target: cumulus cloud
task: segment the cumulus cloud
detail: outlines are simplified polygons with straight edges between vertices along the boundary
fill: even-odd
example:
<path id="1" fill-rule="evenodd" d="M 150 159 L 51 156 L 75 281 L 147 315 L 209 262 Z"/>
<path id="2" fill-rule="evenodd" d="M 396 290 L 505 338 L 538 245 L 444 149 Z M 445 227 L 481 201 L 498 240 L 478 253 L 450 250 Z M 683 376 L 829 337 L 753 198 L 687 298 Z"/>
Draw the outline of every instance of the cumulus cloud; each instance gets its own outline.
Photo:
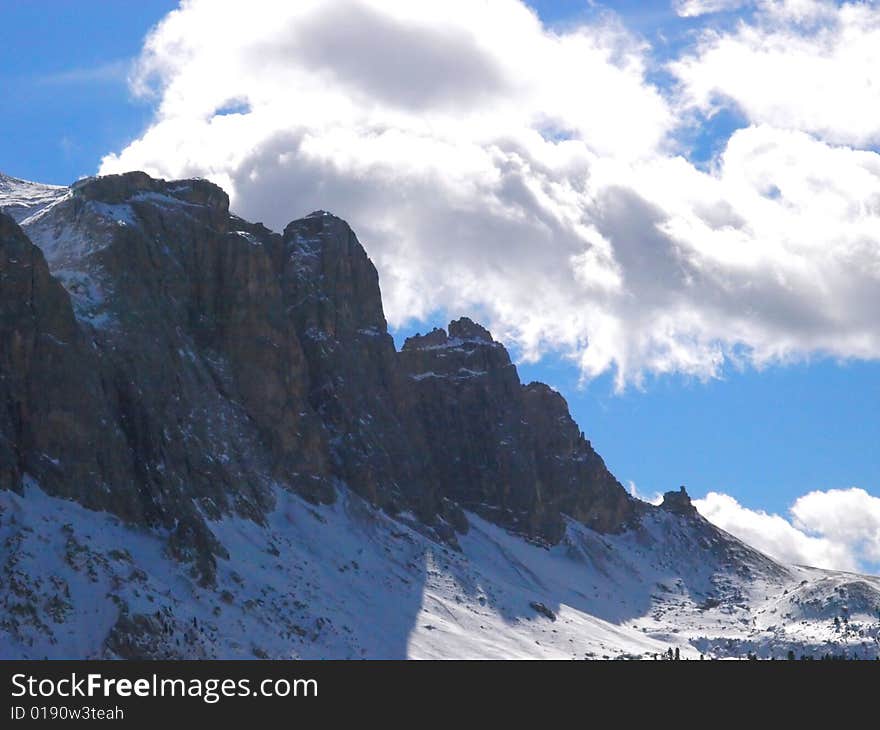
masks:
<path id="1" fill-rule="evenodd" d="M 876 564 L 880 563 L 880 500 L 862 489 L 853 488 L 846 490 L 814 491 L 798 499 L 790 509 L 796 527 L 813 534 L 820 534 L 840 544 L 848 544 L 859 558 Z"/>
<path id="2" fill-rule="evenodd" d="M 839 5 L 823 0 L 790 0 L 765 3 L 753 23 L 742 23 L 731 33 L 707 32 L 694 52 L 672 64 L 672 69 L 682 83 L 687 103 L 706 111 L 731 103 L 756 122 L 780 128 L 806 131 L 832 143 L 856 145 L 876 144 L 880 139 L 880 88 L 877 84 L 875 70 L 880 62 L 880 11 L 874 3 L 855 2 Z"/>
<path id="3" fill-rule="evenodd" d="M 741 87 L 729 82 L 721 89 L 700 81 L 703 68 L 715 63 L 714 49 L 797 21 L 766 19 L 811 3 L 790 1 L 764 11 L 760 24 L 705 38 L 673 68 L 682 85 L 675 91 L 650 82 L 651 48 L 607 15 L 593 24 L 550 30 L 520 1 L 416 3 L 399 0 L 346 0 L 294 3 L 187 0 L 148 36 L 133 82 L 136 92 L 156 98 L 156 119 L 139 139 L 103 160 L 101 173 L 140 168 L 161 177 L 206 176 L 228 189 L 236 212 L 274 227 L 316 208 L 331 209 L 351 222 L 379 269 L 388 319 L 398 326 L 436 312 L 477 315 L 530 359 L 552 350 L 575 359 L 587 378 L 613 369 L 620 388 L 649 372 L 717 376 L 727 362 L 761 364 L 820 353 L 841 357 L 880 356 L 880 328 L 872 315 L 880 301 L 880 154 L 839 144 L 869 138 L 878 115 L 850 118 L 849 135 L 822 136 L 792 111 L 786 120 L 759 113 L 732 136 L 707 169 L 693 165 L 676 145 L 677 133 Z M 832 66 L 844 50 L 804 20 L 794 43 L 826 43 Z M 843 130 L 848 110 L 825 111 L 822 125 Z M 871 32 L 841 18 L 854 46 Z M 753 84 L 752 67 L 734 63 L 731 78 L 738 72 Z"/>
<path id="4" fill-rule="evenodd" d="M 790 509 L 790 518 L 745 508 L 729 495 L 711 492 L 703 499 L 693 501 L 699 512 L 710 521 L 765 553 L 784 562 L 837 570 L 877 572 L 880 567 L 880 499 L 858 488 L 811 492 L 797 499 Z"/>

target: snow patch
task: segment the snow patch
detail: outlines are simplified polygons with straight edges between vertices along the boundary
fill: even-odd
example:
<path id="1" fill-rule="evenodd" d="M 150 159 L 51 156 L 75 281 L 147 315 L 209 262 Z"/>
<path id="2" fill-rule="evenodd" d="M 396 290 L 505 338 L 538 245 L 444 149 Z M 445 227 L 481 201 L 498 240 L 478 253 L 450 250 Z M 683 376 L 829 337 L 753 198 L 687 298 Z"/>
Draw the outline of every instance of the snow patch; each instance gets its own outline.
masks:
<path id="1" fill-rule="evenodd" d="M 50 205 L 56 202 L 68 192 L 68 188 L 60 186 L 54 186 L 22 180 L 4 175 L 0 172 L 0 211 L 6 213 L 12 217 L 19 223 Z"/>
<path id="2" fill-rule="evenodd" d="M 166 533 L 129 528 L 113 517 L 46 494 L 27 476 L 23 495 L 0 491 L 0 538 L 8 547 L 2 559 L 0 654 L 8 658 L 113 656 L 104 638 L 135 617 L 156 629 L 156 649 L 168 656 L 242 658 L 261 656 L 283 658 L 651 658 L 675 646 L 683 655 L 744 656 L 747 650 L 783 658 L 788 650 L 817 656 L 831 649 L 865 657 L 878 655 L 878 617 L 870 615 L 880 594 L 880 579 L 781 566 L 720 532 L 660 511 L 646 516 L 641 526 L 620 535 L 602 535 L 571 521 L 560 545 L 539 547 L 471 514 L 469 533 L 459 537 L 460 553 L 375 510 L 343 488 L 335 505 L 316 507 L 277 486 L 274 509 L 263 526 L 237 516 L 209 523 L 230 557 L 218 560 L 217 587 L 203 588 L 165 552 Z M 847 621 L 832 622 L 848 604 Z M 811 614 L 814 603 L 824 612 Z"/>

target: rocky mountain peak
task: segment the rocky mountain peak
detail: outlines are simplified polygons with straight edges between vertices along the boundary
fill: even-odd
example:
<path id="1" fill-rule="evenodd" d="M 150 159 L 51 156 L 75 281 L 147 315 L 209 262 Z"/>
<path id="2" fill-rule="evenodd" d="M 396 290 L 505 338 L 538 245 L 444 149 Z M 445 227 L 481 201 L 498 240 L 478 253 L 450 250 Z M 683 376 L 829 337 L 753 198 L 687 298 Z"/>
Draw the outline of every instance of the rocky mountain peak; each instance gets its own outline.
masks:
<path id="1" fill-rule="evenodd" d="M 170 182 L 153 178 L 141 171 L 133 171 L 120 174 L 83 178 L 70 187 L 75 196 L 85 200 L 92 200 L 112 205 L 141 200 L 161 200 L 161 195 L 178 202 L 207 207 L 221 217 L 229 214 L 229 199 L 227 194 L 218 186 L 204 179 L 196 178 Z"/>
<path id="2" fill-rule="evenodd" d="M 475 323 L 469 317 L 461 317 L 460 319 L 450 322 L 448 327 L 449 337 L 466 341 L 472 341 L 494 343 L 494 339 L 488 330 L 479 324 Z"/>
<path id="3" fill-rule="evenodd" d="M 406 339 L 402 349 L 408 352 L 444 348 L 471 353 L 485 346 L 489 346 L 504 353 L 500 359 L 509 363 L 506 351 L 501 343 L 496 342 L 489 331 L 481 325 L 466 317 L 462 317 L 449 323 L 448 330 L 436 327 L 424 335 L 418 333 Z M 450 357 L 448 352 L 442 357 Z"/>
<path id="4" fill-rule="evenodd" d="M 607 469 L 571 417 L 564 398 L 544 384 L 533 383 L 523 386 L 505 348 L 481 325 L 465 317 L 450 323 L 447 331 L 437 328 L 429 333 L 408 338 L 399 356 L 418 397 L 418 411 L 428 437 L 438 475 L 447 495 L 462 506 L 535 539 L 557 542 L 565 531 L 564 516 L 572 517 L 604 532 L 620 531 L 635 514 L 634 502 Z"/>
<path id="5" fill-rule="evenodd" d="M 291 221 L 285 228 L 282 235 L 286 242 L 307 243 L 316 243 L 320 241 L 310 241 L 310 237 L 315 236 L 324 244 L 333 243 L 333 236 L 342 234 L 346 236 L 356 237 L 346 221 L 326 211 L 318 210 L 310 213 L 300 218 Z"/>
<path id="6" fill-rule="evenodd" d="M 460 379 L 491 376 L 486 382 L 505 389 L 510 393 L 518 393 L 520 385 L 515 369 L 506 350 L 501 343 L 497 343 L 487 329 L 465 317 L 449 323 L 448 331 L 437 327 L 425 335 L 418 334 L 406 339 L 400 354 L 410 378 L 417 381 L 433 377 Z"/>
<path id="7" fill-rule="evenodd" d="M 334 337 L 351 338 L 362 332 L 373 332 L 378 335 L 387 335 L 387 326 L 383 309 L 377 271 L 354 232 L 344 220 L 323 211 L 317 211 L 307 216 L 290 222 L 285 228 L 282 236 L 283 250 L 283 281 L 294 314 L 302 329 Z"/>
<path id="8" fill-rule="evenodd" d="M 660 506 L 663 509 L 670 512 L 683 515 L 696 515 L 697 511 L 690 498 L 684 485 L 682 485 L 679 489 L 665 492 L 663 496 L 663 500 Z"/>
<path id="9" fill-rule="evenodd" d="M 446 345 L 449 339 L 445 329 L 436 327 L 424 335 L 418 333 L 406 339 L 402 349 L 406 351 L 422 349 L 428 349 L 434 347 L 442 347 Z"/>

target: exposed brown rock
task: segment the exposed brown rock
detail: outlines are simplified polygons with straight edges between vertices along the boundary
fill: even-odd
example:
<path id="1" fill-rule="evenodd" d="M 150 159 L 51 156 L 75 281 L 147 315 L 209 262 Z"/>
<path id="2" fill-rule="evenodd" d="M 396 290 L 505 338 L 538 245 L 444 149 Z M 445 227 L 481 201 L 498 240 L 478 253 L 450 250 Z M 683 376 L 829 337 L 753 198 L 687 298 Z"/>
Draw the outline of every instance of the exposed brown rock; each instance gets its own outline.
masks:
<path id="1" fill-rule="evenodd" d="M 684 485 L 677 491 L 669 491 L 664 493 L 661 508 L 667 511 L 682 515 L 698 515 L 697 508 L 693 505 Z"/>
<path id="2" fill-rule="evenodd" d="M 533 538 L 554 542 L 564 534 L 564 514 L 605 532 L 621 529 L 635 513 L 634 503 L 581 434 L 561 396 L 541 384 L 522 386 L 507 351 L 485 328 L 466 318 L 407 342 L 399 354 L 387 330 L 376 269 L 346 222 L 320 211 L 288 224 L 282 236 L 230 214 L 227 194 L 206 180 L 161 181 L 136 172 L 80 181 L 26 223 L 28 236 L 9 218 L 0 218 L 0 487 L 20 490 L 27 475 L 47 491 L 117 515 L 128 521 L 169 530 L 169 552 L 192 566 L 199 581 L 210 583 L 223 548 L 212 535 L 210 520 L 232 512 L 260 521 L 272 505 L 272 485 L 293 489 L 312 501 L 332 501 L 338 482 L 388 511 L 410 510 L 439 538 L 455 544 L 454 533 L 467 531 L 466 508 Z"/>
<path id="3" fill-rule="evenodd" d="M 424 521 L 432 522 L 440 507 L 436 481 L 422 425 L 415 416 L 414 393 L 400 366 L 393 340 L 387 331 L 376 269 L 347 223 L 328 213 L 320 211 L 290 223 L 284 231 L 283 267 L 281 275 L 286 310 L 294 322 L 308 362 L 310 378 L 309 404 L 320 416 L 330 436 L 330 457 L 336 474 L 366 499 L 391 511 L 411 507 Z"/>
<path id="4" fill-rule="evenodd" d="M 77 324 L 67 293 L 50 274 L 44 256 L 28 239 L 11 218 L 0 213 L 0 487 L 20 490 L 26 474 L 53 492 L 93 508 L 107 508 L 132 516 L 138 512 L 136 490 L 130 475 L 126 442 L 108 410 L 97 358 Z"/>
<path id="5" fill-rule="evenodd" d="M 611 474 L 570 417 L 564 398 L 539 382 L 523 387 L 506 350 L 488 331 L 466 317 L 450 323 L 448 336 L 442 329 L 408 339 L 399 355 L 418 392 L 418 409 L 427 434 L 443 491 L 464 507 L 530 536 L 556 543 L 563 535 L 565 514 L 602 531 L 616 531 L 625 526 L 635 513 L 634 502 Z"/>

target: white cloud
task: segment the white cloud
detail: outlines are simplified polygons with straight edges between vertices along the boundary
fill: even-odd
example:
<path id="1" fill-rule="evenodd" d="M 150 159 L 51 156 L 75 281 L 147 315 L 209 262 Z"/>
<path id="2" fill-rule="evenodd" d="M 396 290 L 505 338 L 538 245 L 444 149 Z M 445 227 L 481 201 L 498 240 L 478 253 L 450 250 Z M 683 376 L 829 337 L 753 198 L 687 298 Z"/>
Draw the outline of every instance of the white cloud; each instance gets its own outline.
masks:
<path id="1" fill-rule="evenodd" d="M 880 9 L 873 3 L 845 3 L 839 8 L 836 3 L 816 0 L 788 0 L 788 2 L 765 2 L 753 23 L 742 23 L 731 33 L 706 32 L 695 52 L 672 64 L 671 68 L 682 83 L 686 102 L 708 113 L 723 104 L 734 104 L 753 122 L 809 132 L 832 143 L 857 145 L 876 144 L 880 139 L 880 86 L 876 78 L 876 69 L 880 63 Z"/>
<path id="2" fill-rule="evenodd" d="M 679 16 L 686 17 L 697 17 L 703 15 L 721 12 L 736 10 L 746 6 L 752 4 L 751 0 L 674 0 L 673 5 L 674 10 Z"/>
<path id="3" fill-rule="evenodd" d="M 577 360 L 587 377 L 615 368 L 620 387 L 648 372 L 682 372 L 701 377 L 717 375 L 729 359 L 758 365 L 820 352 L 839 357 L 880 357 L 880 329 L 874 316 L 880 302 L 880 155 L 839 146 L 789 125 L 757 124 L 738 131 L 708 171 L 675 154 L 674 133 L 703 105 L 696 80 L 689 86 L 692 103 L 686 110 L 646 79 L 651 50 L 614 21 L 551 32 L 519 1 L 418 3 L 389 0 L 284 3 L 188 0 L 147 38 L 134 88 L 156 96 L 157 118 L 143 136 L 102 162 L 102 173 L 138 168 L 165 177 L 206 175 L 230 191 L 236 212 L 280 229 L 289 219 L 320 207 L 349 219 L 379 269 L 388 319 L 398 325 L 438 310 L 475 314 L 531 358 L 553 349 Z M 682 76 L 712 62 L 710 38 L 679 70 Z M 873 123 L 853 119 L 855 138 Z"/>
<path id="4" fill-rule="evenodd" d="M 663 495 L 659 492 L 655 492 L 650 495 L 640 493 L 634 481 L 631 480 L 627 482 L 628 490 L 632 496 L 636 498 L 654 505 L 660 505 L 663 500 Z"/>
<path id="5" fill-rule="evenodd" d="M 784 562 L 830 569 L 876 571 L 880 568 L 880 499 L 869 494 L 864 489 L 852 488 L 843 490 L 814 491 L 797 499 L 790 509 L 791 519 L 743 507 L 731 496 L 714 492 L 694 503 L 700 513 L 710 521 L 756 548 Z"/>
<path id="6" fill-rule="evenodd" d="M 851 545 L 854 553 L 862 559 L 876 564 L 880 563 L 880 499 L 871 495 L 862 489 L 852 488 L 845 490 L 815 491 L 799 498 L 791 508 L 794 523 L 798 528 L 814 534 L 820 534 L 836 542 Z"/>

